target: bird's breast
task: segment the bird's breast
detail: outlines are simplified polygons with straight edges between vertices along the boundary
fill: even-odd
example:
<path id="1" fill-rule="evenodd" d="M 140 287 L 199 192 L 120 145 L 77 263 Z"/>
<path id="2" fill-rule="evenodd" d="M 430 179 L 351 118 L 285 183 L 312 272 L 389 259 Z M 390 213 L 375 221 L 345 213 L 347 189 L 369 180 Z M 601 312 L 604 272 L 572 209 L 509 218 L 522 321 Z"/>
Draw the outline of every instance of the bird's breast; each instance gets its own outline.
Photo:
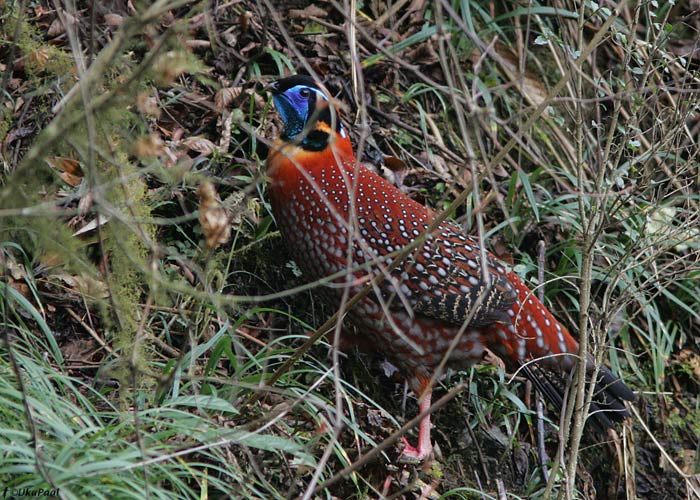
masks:
<path id="1" fill-rule="evenodd" d="M 317 279 L 352 269 L 356 285 L 361 286 L 371 275 L 370 269 L 381 263 L 381 258 L 398 250 L 420 235 L 431 218 L 428 209 L 412 200 L 377 175 L 355 162 L 354 157 L 331 152 L 310 153 L 284 144 L 268 159 L 268 168 L 271 181 L 269 191 L 273 214 L 294 258 L 311 279 Z"/>

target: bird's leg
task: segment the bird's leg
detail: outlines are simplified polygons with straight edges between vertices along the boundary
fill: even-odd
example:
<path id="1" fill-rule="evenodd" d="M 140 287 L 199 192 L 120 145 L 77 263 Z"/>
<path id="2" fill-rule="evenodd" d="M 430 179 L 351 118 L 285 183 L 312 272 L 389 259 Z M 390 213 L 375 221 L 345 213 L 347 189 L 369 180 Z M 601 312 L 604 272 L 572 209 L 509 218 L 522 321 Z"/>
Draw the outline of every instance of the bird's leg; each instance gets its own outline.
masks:
<path id="1" fill-rule="evenodd" d="M 420 420 L 419 429 L 418 444 L 417 448 L 410 445 L 405 437 L 402 437 L 404 448 L 400 458 L 411 462 L 415 461 L 419 462 L 423 460 L 432 453 L 432 446 L 430 433 L 431 427 L 430 413 L 426 413 L 424 417 Z M 431 405 L 432 387 L 427 387 L 423 392 L 418 411 L 422 414 L 428 411 Z"/>

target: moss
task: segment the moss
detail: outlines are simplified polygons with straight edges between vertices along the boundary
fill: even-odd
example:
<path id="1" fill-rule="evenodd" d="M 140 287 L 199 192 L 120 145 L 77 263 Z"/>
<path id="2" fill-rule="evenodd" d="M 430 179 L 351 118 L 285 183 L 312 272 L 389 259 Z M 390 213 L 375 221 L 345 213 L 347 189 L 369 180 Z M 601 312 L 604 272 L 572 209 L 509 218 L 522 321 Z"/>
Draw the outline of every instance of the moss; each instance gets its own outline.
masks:
<path id="1" fill-rule="evenodd" d="M 32 86 L 38 87 L 42 84 L 42 80 L 53 79 L 64 76 L 73 72 L 73 60 L 70 54 L 58 47 L 48 44 L 44 38 L 44 34 L 37 28 L 28 23 L 26 14 L 21 19 L 17 38 L 15 42 L 23 61 L 26 74 L 34 81 Z M 18 17 L 15 9 L 5 19 L 5 33 L 14 34 L 17 27 Z"/>
<path id="2" fill-rule="evenodd" d="M 131 361 L 115 374 L 120 380 L 123 387 L 129 387 L 135 382 L 138 389 L 144 382 L 132 376 L 142 372 L 145 350 L 144 339 L 138 337 L 140 320 L 138 313 L 141 309 L 143 288 L 141 284 L 149 280 L 145 276 L 151 252 L 147 242 L 153 241 L 155 235 L 153 226 L 143 222 L 149 218 L 151 214 L 147 198 L 147 187 L 134 165 L 128 162 L 125 152 L 117 155 L 119 166 L 105 169 L 109 177 L 120 180 L 107 193 L 108 202 L 117 208 L 121 215 L 120 220 L 111 220 L 105 227 L 105 250 L 110 257 L 110 272 L 108 276 L 114 309 L 112 318 L 116 320 L 114 327 L 114 347 L 119 350 L 124 358 Z"/>
<path id="3" fill-rule="evenodd" d="M 2 107 L 0 110 L 0 144 L 4 143 L 6 136 L 10 129 L 10 123 L 12 119 L 12 111 L 6 107 Z"/>
<path id="4" fill-rule="evenodd" d="M 683 411 L 675 407 L 669 413 L 665 424 L 669 434 L 670 439 L 674 442 L 686 442 L 686 436 L 689 432 L 696 436 L 700 435 L 700 411 L 696 410 L 692 411 Z"/>

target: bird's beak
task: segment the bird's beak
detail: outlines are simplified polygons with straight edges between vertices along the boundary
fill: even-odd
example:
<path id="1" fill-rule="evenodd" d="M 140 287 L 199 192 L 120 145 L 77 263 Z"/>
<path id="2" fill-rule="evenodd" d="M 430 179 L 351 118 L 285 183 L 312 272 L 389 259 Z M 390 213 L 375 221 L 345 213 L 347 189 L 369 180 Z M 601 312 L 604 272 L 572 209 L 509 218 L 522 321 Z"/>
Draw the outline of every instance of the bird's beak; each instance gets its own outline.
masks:
<path id="1" fill-rule="evenodd" d="M 265 88 L 266 91 L 271 93 L 274 95 L 278 95 L 279 93 L 279 82 L 280 81 L 276 80 L 267 85 Z"/>

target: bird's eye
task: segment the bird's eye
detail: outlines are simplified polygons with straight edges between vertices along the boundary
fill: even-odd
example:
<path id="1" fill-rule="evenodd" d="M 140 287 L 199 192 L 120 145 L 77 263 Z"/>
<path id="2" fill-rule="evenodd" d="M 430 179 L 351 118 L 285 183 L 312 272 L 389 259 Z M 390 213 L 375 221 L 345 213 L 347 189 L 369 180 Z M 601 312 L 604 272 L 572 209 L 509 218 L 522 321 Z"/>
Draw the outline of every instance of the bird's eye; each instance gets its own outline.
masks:
<path id="1" fill-rule="evenodd" d="M 300 95 L 304 98 L 308 99 L 311 95 L 311 90 L 308 88 L 302 88 L 300 91 Z"/>

